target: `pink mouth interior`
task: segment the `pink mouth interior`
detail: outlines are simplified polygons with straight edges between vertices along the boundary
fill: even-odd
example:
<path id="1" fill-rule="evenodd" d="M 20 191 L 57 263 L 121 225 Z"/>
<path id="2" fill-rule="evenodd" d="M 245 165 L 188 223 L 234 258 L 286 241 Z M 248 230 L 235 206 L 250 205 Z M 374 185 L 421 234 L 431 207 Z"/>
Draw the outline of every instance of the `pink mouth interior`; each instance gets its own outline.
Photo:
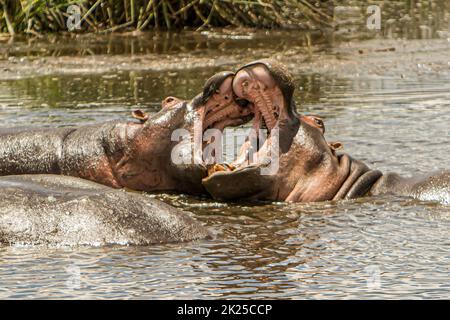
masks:
<path id="1" fill-rule="evenodd" d="M 245 68 L 237 73 L 234 78 L 230 77 L 224 81 L 216 93 L 208 101 L 205 107 L 203 117 L 203 125 L 204 131 L 210 128 L 215 128 L 221 130 L 230 125 L 243 124 L 242 117 L 249 114 L 253 113 L 254 117 L 251 134 L 248 139 L 241 148 L 241 151 L 237 159 L 231 164 L 220 167 L 218 171 L 228 171 L 253 163 L 258 163 L 258 161 L 269 154 L 271 148 L 272 140 L 271 133 L 277 126 L 280 115 L 280 110 L 284 109 L 284 98 L 283 94 L 267 68 L 262 63 L 254 66 Z M 260 129 L 268 129 L 268 136 L 262 145 L 259 139 Z M 240 107 L 234 100 L 235 97 L 248 101 L 250 105 L 245 108 Z"/>
<path id="2" fill-rule="evenodd" d="M 229 126 L 238 125 L 244 123 L 243 118 L 252 114 L 253 113 L 252 106 L 244 108 L 240 106 L 235 102 L 232 87 L 233 77 L 228 77 L 221 85 L 214 95 L 209 99 L 204 107 L 202 116 L 203 124 L 203 131 L 212 128 L 218 129 L 222 131 L 225 127 Z"/>
<path id="3" fill-rule="evenodd" d="M 280 111 L 284 104 L 283 95 L 276 83 L 264 65 L 256 65 L 254 67 L 242 70 L 237 73 L 233 81 L 233 90 L 237 96 L 252 102 L 255 107 L 255 120 L 253 125 L 255 129 L 261 127 L 263 119 L 265 124 L 270 131 L 276 126 L 280 115 Z"/>

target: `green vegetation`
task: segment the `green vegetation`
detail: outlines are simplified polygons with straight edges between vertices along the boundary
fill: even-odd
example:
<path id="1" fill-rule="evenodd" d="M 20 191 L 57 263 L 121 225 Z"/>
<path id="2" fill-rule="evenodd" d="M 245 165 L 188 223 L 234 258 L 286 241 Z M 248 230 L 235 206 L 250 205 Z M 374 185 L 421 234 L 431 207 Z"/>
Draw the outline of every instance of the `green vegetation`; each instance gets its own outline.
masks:
<path id="1" fill-rule="evenodd" d="M 331 25 L 332 14 L 331 1 L 295 0 L 186 0 L 47 0 L 0 0 L 0 32 L 19 33 L 30 33 L 59 32 L 68 30 L 66 23 L 70 15 L 68 8 L 72 5 L 76 5 L 80 8 L 81 24 L 81 31 L 98 32 L 108 32 L 129 30 L 164 29 L 179 29 L 185 27 L 201 29 L 211 26 L 223 26 L 275 28 L 285 27 L 311 29 L 318 26 Z"/>
<path id="2" fill-rule="evenodd" d="M 227 26 L 261 28 L 290 28 L 310 30 L 330 27 L 337 30 L 341 21 L 336 21 L 333 16 L 335 8 L 340 6 L 339 13 L 344 15 L 344 29 L 353 23 L 363 25 L 367 16 L 366 8 L 370 4 L 380 5 L 382 12 L 382 29 L 388 28 L 392 29 L 397 24 L 402 26 L 412 23 L 419 24 L 421 28 L 448 29 L 448 25 L 438 27 L 433 20 L 448 21 L 450 5 L 449 0 L 376 0 L 369 2 L 362 0 L 0 0 L 0 33 L 14 34 L 18 33 L 39 34 L 50 32 L 68 32 L 68 20 L 74 22 L 74 7 L 82 24 L 75 32 L 111 32 L 136 31 L 160 29 L 178 29 L 187 28 L 201 30 L 210 27 L 222 27 Z M 351 13 L 355 13 L 355 7 L 360 16 L 346 16 Z"/>

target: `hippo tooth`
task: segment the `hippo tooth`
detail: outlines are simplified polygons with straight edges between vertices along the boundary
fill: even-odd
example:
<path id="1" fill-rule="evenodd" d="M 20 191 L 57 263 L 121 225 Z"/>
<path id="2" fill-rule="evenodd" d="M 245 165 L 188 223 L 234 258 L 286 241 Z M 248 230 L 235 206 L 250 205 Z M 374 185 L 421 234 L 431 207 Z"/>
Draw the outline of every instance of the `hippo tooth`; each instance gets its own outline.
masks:
<path id="1" fill-rule="evenodd" d="M 271 131 L 273 128 L 276 124 L 277 120 L 274 116 L 272 112 L 273 108 L 273 104 L 271 100 L 266 91 L 262 91 L 261 94 L 266 103 L 266 112 L 262 114 L 268 117 L 266 118 L 265 116 L 265 118 L 266 123 L 269 127 Z M 269 121 L 270 123 L 270 124 L 268 123 Z"/>
<path id="2" fill-rule="evenodd" d="M 275 126 L 277 121 L 274 117 L 269 110 L 272 108 L 268 106 L 272 104 L 270 100 L 270 99 L 265 92 L 261 92 L 258 94 L 256 93 L 252 95 L 253 100 L 255 105 L 261 112 L 263 116 L 267 126 L 271 131 Z"/>

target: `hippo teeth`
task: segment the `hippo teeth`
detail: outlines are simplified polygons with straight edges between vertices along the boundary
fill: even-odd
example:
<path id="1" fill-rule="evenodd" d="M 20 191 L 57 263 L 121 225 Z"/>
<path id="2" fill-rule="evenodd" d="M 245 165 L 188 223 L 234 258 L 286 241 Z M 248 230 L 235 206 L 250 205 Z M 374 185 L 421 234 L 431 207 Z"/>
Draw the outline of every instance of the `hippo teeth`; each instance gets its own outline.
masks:
<path id="1" fill-rule="evenodd" d="M 208 176 L 209 176 L 216 172 L 230 171 L 234 171 L 236 169 L 234 165 L 226 163 L 221 163 L 223 164 L 215 164 L 209 167 L 208 170 Z"/>
<path id="2" fill-rule="evenodd" d="M 260 111 L 267 127 L 270 131 L 276 126 L 277 120 L 274 114 L 279 114 L 277 107 L 274 107 L 272 102 L 267 92 L 263 90 L 259 90 L 257 91 L 249 92 L 250 97 L 254 104 L 256 109 Z"/>

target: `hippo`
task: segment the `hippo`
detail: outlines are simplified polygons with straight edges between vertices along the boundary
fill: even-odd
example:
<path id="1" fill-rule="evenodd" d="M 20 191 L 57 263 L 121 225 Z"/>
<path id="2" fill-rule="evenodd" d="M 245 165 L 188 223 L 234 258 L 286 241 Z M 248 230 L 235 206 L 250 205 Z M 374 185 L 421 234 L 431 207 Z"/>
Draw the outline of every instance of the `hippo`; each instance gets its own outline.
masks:
<path id="1" fill-rule="evenodd" d="M 208 192 L 214 199 L 227 200 L 244 199 L 298 202 L 312 202 L 347 199 L 385 194 L 412 197 L 422 200 L 429 200 L 450 204 L 450 171 L 443 171 L 431 174 L 409 178 L 402 177 L 394 173 L 383 173 L 344 153 L 339 152 L 341 144 L 337 142 L 328 143 L 324 137 L 325 129 L 322 119 L 318 117 L 301 115 L 297 114 L 293 97 L 294 86 L 291 77 L 284 68 L 274 61 L 264 60 L 251 63 L 238 70 L 233 80 L 232 87 L 237 98 L 249 100 L 253 105 L 255 115 L 253 127 L 266 127 L 269 131 L 269 136 L 264 143 L 252 152 L 250 144 L 246 142 L 241 149 L 241 154 L 233 164 L 217 165 L 215 170 L 211 170 L 209 176 L 203 179 L 203 184 Z M 277 159 L 279 170 L 274 174 L 262 174 L 262 169 L 271 163 L 275 131 L 279 142 Z"/>
<path id="2" fill-rule="evenodd" d="M 2 200 L 0 204 L 0 243 L 11 244 L 74 246 L 81 245 L 145 245 L 174 242 L 180 242 L 211 238 L 213 234 L 187 213 L 142 193 L 115 189 L 83 179 L 68 176 L 35 174 L 31 175 L 6 176 L 0 177 L 0 193 Z"/>
<path id="3" fill-rule="evenodd" d="M 235 126 L 245 123 L 254 116 L 250 108 L 238 105 L 232 95 L 231 85 L 234 74 L 230 72 L 219 72 L 206 81 L 203 92 L 190 101 L 169 97 L 163 101 L 163 109 L 151 117 L 141 111 L 134 112 L 135 121 L 115 121 L 79 127 L 37 128 L 0 128 L 0 176 L 27 174 L 54 174 L 78 177 L 103 184 L 115 188 L 126 188 L 134 190 L 150 192 L 157 191 L 173 191 L 194 194 L 206 193 L 200 180 L 208 175 L 201 153 L 193 151 L 202 149 L 206 142 L 202 141 L 202 134 L 209 129 L 223 130 L 226 126 Z M 181 136 L 174 136 L 174 132 L 183 132 L 195 135 L 197 129 L 199 138 L 183 140 Z M 192 157 L 191 161 L 172 162 L 174 148 L 181 158 Z"/>

